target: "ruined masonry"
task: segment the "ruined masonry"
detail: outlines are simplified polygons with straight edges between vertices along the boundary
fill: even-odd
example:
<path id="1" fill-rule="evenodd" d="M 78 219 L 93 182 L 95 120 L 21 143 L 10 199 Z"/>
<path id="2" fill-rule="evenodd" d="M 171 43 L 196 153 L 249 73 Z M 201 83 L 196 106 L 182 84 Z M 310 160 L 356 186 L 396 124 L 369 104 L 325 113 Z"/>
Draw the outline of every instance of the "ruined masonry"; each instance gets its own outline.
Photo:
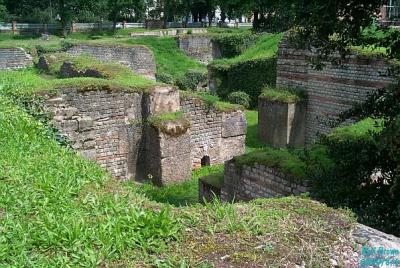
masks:
<path id="1" fill-rule="evenodd" d="M 0 70 L 7 69 L 18 69 L 27 67 L 33 65 L 33 59 L 31 55 L 25 52 L 25 50 L 21 48 L 0 48 Z"/>
<path id="2" fill-rule="evenodd" d="M 354 53 L 349 56 L 343 61 L 342 66 L 338 65 L 333 65 L 329 62 L 323 63 L 326 65 L 322 71 L 316 70 L 308 63 L 308 59 L 313 56 L 310 51 L 300 50 L 291 47 L 286 41 L 282 41 L 279 46 L 278 54 L 277 75 L 277 88 L 296 88 L 303 89 L 307 94 L 307 104 L 305 126 L 305 140 L 306 144 L 310 144 L 316 140 L 320 134 L 325 134 L 330 133 L 329 118 L 335 118 L 341 113 L 351 108 L 354 104 L 366 100 L 368 94 L 375 90 L 383 88 L 395 82 L 394 78 L 390 76 L 391 64 L 384 58 L 377 56 L 365 56 Z"/>
<path id="3" fill-rule="evenodd" d="M 151 50 L 144 46 L 114 46 L 93 44 L 89 45 L 80 44 L 71 46 L 67 51 L 67 53 L 73 56 L 83 54 L 87 54 L 99 60 L 104 62 L 111 61 L 116 62 L 129 67 L 136 73 L 143 75 L 150 79 L 155 80 L 156 66 L 153 54 Z"/>
<path id="4" fill-rule="evenodd" d="M 309 60 L 313 55 L 310 51 L 297 50 L 290 46 L 285 40 L 279 44 L 277 71 L 277 87 L 282 89 L 293 88 L 304 90 L 307 96 L 305 100 L 297 103 L 288 103 L 272 102 L 260 97 L 259 114 L 259 136 L 271 146 L 280 148 L 289 146 L 303 146 L 314 142 L 320 135 L 329 133 L 331 129 L 329 122 L 343 112 L 349 109 L 356 103 L 364 101 L 370 93 L 394 83 L 395 79 L 390 74 L 394 67 L 384 58 L 376 56 L 369 57 L 353 53 L 344 60 L 341 65 L 334 65 L 328 62 L 322 71 L 316 70 L 308 64 Z M 201 182 L 201 195 L 205 197 L 212 196 L 212 191 L 224 201 L 241 200 L 250 200 L 256 198 L 275 197 L 300 194 L 308 191 L 308 182 L 300 180 L 279 170 L 255 163 L 253 166 L 236 166 L 234 159 L 225 163 L 225 171 L 223 185 L 216 189 L 214 185 L 208 184 L 204 178 Z"/>
<path id="5" fill-rule="evenodd" d="M 162 185 L 191 178 L 191 170 L 205 165 L 219 164 L 245 152 L 245 143 L 246 123 L 243 111 L 221 112 L 204 104 L 201 100 L 195 97 L 180 97 L 178 91 L 169 87 L 157 87 L 149 93 L 115 92 L 103 90 L 97 91 L 82 91 L 78 88 L 63 89 L 60 96 L 49 98 L 46 103 L 46 108 L 54 114 L 53 122 L 70 143 L 72 147 L 85 157 L 96 161 L 115 176 L 122 179 L 151 177 L 156 184 Z M 146 124 L 146 120 L 151 115 L 178 111 L 182 111 L 190 124 L 186 131 L 177 136 L 166 134 Z M 180 127 L 179 123 L 173 123 L 172 128 Z"/>

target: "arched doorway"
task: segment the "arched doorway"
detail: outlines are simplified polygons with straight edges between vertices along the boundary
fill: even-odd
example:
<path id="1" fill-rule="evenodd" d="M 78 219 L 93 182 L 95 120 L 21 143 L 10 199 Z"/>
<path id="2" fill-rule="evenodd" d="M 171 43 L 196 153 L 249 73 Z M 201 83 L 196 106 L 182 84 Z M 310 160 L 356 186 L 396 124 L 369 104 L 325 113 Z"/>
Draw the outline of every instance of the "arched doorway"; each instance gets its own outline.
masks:
<path id="1" fill-rule="evenodd" d="M 209 166 L 210 166 L 210 157 L 208 156 L 204 156 L 201 160 L 201 165 L 202 167 Z"/>

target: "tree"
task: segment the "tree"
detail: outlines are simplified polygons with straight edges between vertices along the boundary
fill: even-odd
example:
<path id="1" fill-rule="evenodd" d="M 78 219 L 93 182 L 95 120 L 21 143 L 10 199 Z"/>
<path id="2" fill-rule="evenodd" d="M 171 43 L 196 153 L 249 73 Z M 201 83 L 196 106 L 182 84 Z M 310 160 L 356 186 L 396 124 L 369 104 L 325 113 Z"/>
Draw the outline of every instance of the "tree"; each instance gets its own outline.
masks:
<path id="1" fill-rule="evenodd" d="M 117 21 L 125 16 L 140 15 L 144 13 L 145 7 L 145 1 L 143 0 L 108 0 L 107 5 L 108 9 L 110 10 L 109 13 L 109 18 L 113 23 L 113 28 L 115 31 Z"/>
<path id="2" fill-rule="evenodd" d="M 3 0 L 0 0 L 0 22 L 2 22 L 6 21 L 8 16 L 8 12 Z"/>

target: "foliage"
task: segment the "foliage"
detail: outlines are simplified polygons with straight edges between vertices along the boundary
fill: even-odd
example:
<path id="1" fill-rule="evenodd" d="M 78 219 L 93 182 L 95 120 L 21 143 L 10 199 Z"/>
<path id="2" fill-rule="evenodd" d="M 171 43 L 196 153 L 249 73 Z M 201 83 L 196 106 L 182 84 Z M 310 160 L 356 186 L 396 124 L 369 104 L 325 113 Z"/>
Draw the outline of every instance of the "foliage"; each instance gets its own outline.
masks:
<path id="1" fill-rule="evenodd" d="M 230 58 L 235 57 L 243 53 L 247 49 L 256 43 L 258 36 L 249 32 L 243 32 L 245 33 L 229 34 L 222 34 L 213 36 L 212 40 L 219 48 L 222 58 Z"/>
<path id="2" fill-rule="evenodd" d="M 174 83 L 173 78 L 170 74 L 165 73 L 161 73 L 157 72 L 156 75 L 156 80 L 163 83 L 168 84 L 172 84 Z"/>
<path id="3" fill-rule="evenodd" d="M 199 88 L 199 87 L 203 87 L 207 85 L 208 80 L 207 73 L 202 71 L 194 70 L 188 70 L 185 74 L 185 75 L 177 79 L 175 83 L 178 88 L 182 90 L 195 90 Z"/>
<path id="4" fill-rule="evenodd" d="M 1 192 L 0 205 L 3 211 L 2 226 L 7 235 L 2 237 L 4 246 L 0 258 L 0 263 L 5 266 L 24 266 L 28 264 L 36 266 L 61 266 L 65 265 L 96 266 L 102 261 L 109 261 L 123 257 L 135 250 L 145 253 L 158 252 L 169 242 L 177 238 L 180 226 L 172 217 L 167 208 L 157 212 L 137 205 L 144 201 L 142 197 L 132 192 L 124 194 L 123 188 L 96 165 L 80 158 L 72 151 L 60 147 L 49 137 L 42 125 L 31 118 L 14 106 L 8 98 L 0 96 L 0 144 L 2 149 L 0 153 L 0 167 L 2 171 L 0 183 Z"/>
<path id="5" fill-rule="evenodd" d="M 260 98 L 270 101 L 274 102 L 291 103 L 300 102 L 305 100 L 306 96 L 306 95 L 305 91 L 297 89 L 292 89 L 274 88 L 268 87 L 264 89 L 263 88 L 262 94 L 261 92 Z"/>
<path id="6" fill-rule="evenodd" d="M 267 34 L 260 37 L 256 44 L 244 51 L 244 53 L 234 58 L 228 59 L 215 60 L 210 64 L 209 68 L 213 78 L 216 80 L 217 94 L 224 99 L 232 92 L 237 91 L 242 91 L 248 94 L 251 98 L 251 107 L 256 107 L 258 102 L 258 97 L 265 86 L 275 86 L 276 80 L 276 67 L 277 61 L 276 56 L 279 40 L 281 39 L 281 35 L 273 35 Z"/>
<path id="7" fill-rule="evenodd" d="M 361 119 L 370 117 L 351 127 L 345 127 L 335 131 L 330 135 L 323 138 L 321 142 L 326 146 L 330 158 L 334 161 L 335 167 L 334 172 L 315 178 L 315 196 L 333 206 L 348 206 L 356 212 L 361 222 L 389 233 L 400 235 L 400 216 L 399 212 L 400 204 L 399 178 L 400 174 L 399 140 L 400 126 L 399 121 L 400 107 L 399 103 L 400 97 L 399 85 L 395 85 L 390 88 L 373 93 L 367 101 L 357 106 L 350 111 L 342 115 L 342 119 L 353 118 Z"/>
<path id="8" fill-rule="evenodd" d="M 175 38 L 169 37 L 157 38 L 151 37 L 145 37 L 141 38 L 130 39 L 125 41 L 128 44 L 138 44 L 145 45 L 153 51 L 155 58 L 157 66 L 157 72 L 171 75 L 175 79 L 184 76 L 188 69 L 200 71 L 206 71 L 206 67 L 195 60 L 187 56 L 177 47 Z"/>
<path id="9" fill-rule="evenodd" d="M 278 45 L 282 37 L 282 34 L 264 34 L 260 36 L 255 44 L 251 46 L 239 55 L 233 58 L 226 58 L 214 60 L 212 63 L 214 65 L 233 65 L 233 64 L 249 60 L 268 58 L 272 57 L 276 55 L 278 51 Z"/>
<path id="10" fill-rule="evenodd" d="M 238 156 L 234 158 L 235 163 L 237 166 L 241 166 L 245 165 L 250 167 L 257 163 L 272 168 L 276 168 L 284 172 L 293 176 L 297 179 L 306 179 L 306 165 L 296 154 L 291 152 L 286 149 L 274 149 L 269 147 L 265 147 L 265 148 L 248 153 L 242 156 Z"/>
<path id="11" fill-rule="evenodd" d="M 250 107 L 250 103 L 251 99 L 249 95 L 247 93 L 240 91 L 236 91 L 231 93 L 228 95 L 228 100 L 230 103 L 237 104 L 241 105 L 247 109 Z"/>
<path id="12" fill-rule="evenodd" d="M 251 60 L 241 62 L 228 66 L 211 65 L 210 67 L 212 75 L 217 82 L 217 94 L 224 99 L 232 92 L 240 90 L 248 94 L 251 98 L 251 107 L 257 107 L 258 97 L 261 93 L 262 88 L 266 86 L 275 86 L 276 80 L 276 67 L 277 61 L 276 57 Z"/>
<path id="13" fill-rule="evenodd" d="M 182 97 L 189 96 L 198 100 L 205 105 L 210 109 L 216 109 L 217 111 L 224 112 L 230 112 L 240 110 L 244 110 L 243 106 L 237 104 L 233 104 L 222 101 L 220 99 L 218 96 L 207 94 L 209 93 L 200 93 L 184 91 L 181 91 L 180 94 Z"/>

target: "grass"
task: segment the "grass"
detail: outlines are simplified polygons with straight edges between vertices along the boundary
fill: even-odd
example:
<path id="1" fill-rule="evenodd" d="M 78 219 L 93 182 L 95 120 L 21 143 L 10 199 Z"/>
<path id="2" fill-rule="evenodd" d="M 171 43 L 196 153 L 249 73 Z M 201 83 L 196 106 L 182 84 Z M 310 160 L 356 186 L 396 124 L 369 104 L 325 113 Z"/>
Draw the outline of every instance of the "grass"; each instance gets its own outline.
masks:
<path id="1" fill-rule="evenodd" d="M 45 93 L 57 93 L 58 89 L 78 87 L 81 91 L 92 90 L 96 90 L 100 89 L 105 90 L 115 90 L 138 91 L 142 92 L 147 91 L 157 85 L 155 82 L 134 74 L 127 76 L 122 74 L 114 76 L 114 79 L 109 79 L 88 78 L 84 77 L 80 78 L 55 79 L 54 77 L 48 77 L 42 76 L 38 70 L 31 68 L 33 69 L 29 69 L 14 71 L 0 71 L 0 87 L 2 90 L 3 94 L 20 95 L 33 95 Z"/>
<path id="2" fill-rule="evenodd" d="M 246 110 L 245 113 L 246 118 L 248 127 L 247 126 L 246 143 L 246 153 L 249 153 L 265 147 L 268 146 L 258 138 L 258 111 L 252 110 Z"/>
<path id="3" fill-rule="evenodd" d="M 299 102 L 303 101 L 306 97 L 305 92 L 301 90 L 289 89 L 274 88 L 266 87 L 262 92 L 260 96 L 260 98 L 270 101 L 276 102 L 287 103 L 292 103 Z"/>
<path id="4" fill-rule="evenodd" d="M 170 75 L 175 78 L 183 76 L 189 69 L 202 71 L 206 71 L 206 66 L 187 56 L 178 48 L 176 44 L 176 40 L 172 37 L 164 37 L 160 38 L 154 37 L 145 37 L 141 38 L 137 38 L 124 41 L 127 44 L 137 44 L 146 46 L 152 50 L 154 54 L 157 66 L 157 73 L 165 73 Z"/>
<path id="5" fill-rule="evenodd" d="M 204 167 L 200 169 L 194 170 L 192 176 L 191 180 L 184 182 L 184 183 L 172 185 L 164 187 L 158 187 L 153 185 L 149 182 L 144 184 L 139 187 L 139 192 L 145 195 L 149 199 L 157 202 L 170 204 L 176 206 L 184 206 L 193 205 L 199 203 L 198 182 L 199 178 L 201 178 L 217 172 L 223 172 L 223 165 L 218 165 L 210 167 Z"/>
<path id="6" fill-rule="evenodd" d="M 236 104 L 232 104 L 227 102 L 221 101 L 219 97 L 217 96 L 206 93 L 201 93 L 185 91 L 180 91 L 180 94 L 182 97 L 189 96 L 193 98 L 196 98 L 201 101 L 206 105 L 211 108 L 213 108 L 221 112 L 230 112 L 240 110 L 244 110 L 244 107 L 240 105 Z"/>
<path id="7" fill-rule="evenodd" d="M 261 36 L 257 42 L 252 46 L 246 50 L 240 55 L 236 57 L 228 59 L 221 59 L 213 61 L 212 65 L 231 65 L 236 64 L 240 62 L 258 59 L 264 58 L 268 58 L 272 57 L 276 55 L 278 50 L 278 45 L 282 37 L 282 34 L 266 34 Z"/>
<path id="8" fill-rule="evenodd" d="M 307 167 L 305 163 L 295 154 L 287 149 L 277 149 L 266 147 L 265 148 L 258 150 L 253 151 L 244 155 L 235 157 L 234 159 L 237 166 L 242 166 L 246 165 L 251 167 L 256 164 L 264 165 L 264 166 L 272 168 L 276 168 L 283 172 L 293 176 L 299 179 L 306 179 L 306 173 Z"/>
<path id="9" fill-rule="evenodd" d="M 220 189 L 223 187 L 224 183 L 224 174 L 223 172 L 219 172 L 217 173 L 213 173 L 207 176 L 202 178 L 202 182 L 203 181 L 208 184 L 211 185 L 216 188 Z"/>
<path id="10" fill-rule="evenodd" d="M 344 141 L 357 139 L 362 138 L 372 138 L 371 133 L 376 133 L 380 132 L 383 128 L 382 124 L 382 120 L 377 120 L 370 118 L 368 118 L 348 126 L 344 126 L 333 129 L 331 133 L 327 136 L 332 139 Z"/>
<path id="11" fill-rule="evenodd" d="M 18 109 L 10 100 L 0 95 L 0 147 L 0 168 L 2 172 L 0 176 L 0 200 L 2 235 L 2 249 L 0 253 L 0 265 L 15 266 L 37 266 L 58 267 L 66 265 L 91 267 L 98 266 L 103 262 L 123 258 L 135 258 L 137 253 L 142 252 L 158 251 L 177 235 L 180 226 L 165 209 L 156 212 L 141 205 L 147 202 L 143 197 L 133 192 L 127 192 L 96 164 L 83 160 L 73 152 L 58 145 L 43 126 Z"/>

